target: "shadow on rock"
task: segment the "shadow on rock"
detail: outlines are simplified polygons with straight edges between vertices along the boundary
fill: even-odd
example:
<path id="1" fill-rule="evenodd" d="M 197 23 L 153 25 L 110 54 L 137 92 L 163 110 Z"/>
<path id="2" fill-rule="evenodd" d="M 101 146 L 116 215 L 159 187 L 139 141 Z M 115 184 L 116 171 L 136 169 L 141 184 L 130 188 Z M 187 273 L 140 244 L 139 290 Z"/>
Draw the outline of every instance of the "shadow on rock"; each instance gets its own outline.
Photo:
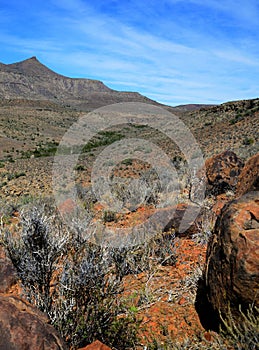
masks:
<path id="1" fill-rule="evenodd" d="M 201 323 L 205 330 L 212 331 L 218 332 L 219 330 L 220 320 L 217 313 L 215 311 L 209 301 L 207 296 L 205 282 L 203 278 L 199 278 L 201 279 L 198 282 L 198 286 L 195 303 L 195 308 L 198 315 Z"/>

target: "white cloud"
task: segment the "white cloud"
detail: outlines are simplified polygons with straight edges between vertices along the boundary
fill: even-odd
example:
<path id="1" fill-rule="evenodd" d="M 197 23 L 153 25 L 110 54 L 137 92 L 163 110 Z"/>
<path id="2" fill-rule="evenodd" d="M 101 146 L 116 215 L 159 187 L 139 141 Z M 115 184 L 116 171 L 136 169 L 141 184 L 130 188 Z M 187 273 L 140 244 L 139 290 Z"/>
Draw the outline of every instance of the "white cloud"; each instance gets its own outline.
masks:
<path id="1" fill-rule="evenodd" d="M 109 86 L 115 89 L 138 91 L 161 102 L 177 104 L 190 102 L 195 103 L 204 103 L 213 100 L 217 101 L 236 98 L 246 91 L 247 95 L 253 92 L 251 87 L 256 87 L 256 83 L 251 82 L 252 75 L 247 73 L 253 71 L 253 80 L 258 74 L 258 49 L 256 37 L 251 36 L 248 41 L 241 34 L 240 47 L 235 46 L 237 39 L 232 39 L 233 32 L 217 35 L 211 30 L 201 32 L 200 28 L 187 25 L 183 27 L 182 22 L 174 18 L 172 24 L 162 18 L 156 28 L 147 29 L 138 25 L 123 22 L 122 18 L 113 16 L 109 13 L 101 13 L 92 6 L 80 0 L 51 0 L 56 11 L 48 12 L 46 8 L 38 13 L 47 30 L 36 39 L 26 38 L 21 33 L 15 32 L 11 34 L 6 30 L 0 32 L 0 41 L 5 50 L 11 50 L 30 55 L 39 55 L 41 60 L 59 73 L 66 75 L 100 79 Z M 200 0 L 189 0 L 189 2 L 201 6 L 213 8 L 223 12 L 231 13 L 232 18 L 240 16 L 236 8 L 231 12 L 233 0 L 219 1 L 209 0 L 206 4 Z M 253 18 L 257 17 L 256 2 L 249 0 L 245 14 L 245 18 L 249 17 L 254 9 Z M 159 2 L 151 1 L 148 11 L 152 13 Z M 176 3 L 184 0 L 167 0 L 166 2 Z M 243 75 L 237 76 L 237 72 L 243 72 Z M 243 1 L 241 11 L 245 7 Z M 128 9 L 129 17 L 132 12 Z"/>

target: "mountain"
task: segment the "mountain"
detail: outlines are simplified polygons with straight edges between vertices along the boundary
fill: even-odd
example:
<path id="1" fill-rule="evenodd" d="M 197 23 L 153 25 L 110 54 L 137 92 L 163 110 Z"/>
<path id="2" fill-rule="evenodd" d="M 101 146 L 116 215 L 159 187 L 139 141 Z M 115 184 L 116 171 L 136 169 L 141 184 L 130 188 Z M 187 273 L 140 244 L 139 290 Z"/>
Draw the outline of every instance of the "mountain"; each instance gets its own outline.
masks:
<path id="1" fill-rule="evenodd" d="M 52 101 L 59 104 L 76 108 L 82 110 L 91 110 L 109 104 L 123 102 L 143 102 L 158 105 L 160 104 L 136 92 L 124 92 L 113 90 L 108 87 L 100 81 L 91 79 L 71 78 L 61 75 L 53 71 L 44 65 L 35 57 L 32 57 L 23 61 L 11 64 L 6 64 L 0 63 L 0 98 L 9 99 L 44 100 Z"/>
<path id="2" fill-rule="evenodd" d="M 174 107 L 175 110 L 181 112 L 185 112 L 196 111 L 204 108 L 208 108 L 216 106 L 215 104 L 186 104 L 184 105 L 179 105 Z"/>

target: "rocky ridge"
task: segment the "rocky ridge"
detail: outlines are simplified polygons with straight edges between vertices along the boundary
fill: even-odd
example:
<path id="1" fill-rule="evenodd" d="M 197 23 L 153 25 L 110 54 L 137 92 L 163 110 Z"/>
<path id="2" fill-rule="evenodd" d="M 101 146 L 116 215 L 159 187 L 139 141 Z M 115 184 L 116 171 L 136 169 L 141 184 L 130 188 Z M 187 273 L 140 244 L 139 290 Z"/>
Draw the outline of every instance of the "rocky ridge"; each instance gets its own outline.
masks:
<path id="1" fill-rule="evenodd" d="M 23 61 L 11 64 L 0 64 L 0 98 L 11 99 L 20 99 L 45 100 L 52 101 L 58 104 L 69 106 L 82 110 L 91 110 L 109 104 L 123 102 L 139 102 L 150 103 L 158 105 L 158 103 L 145 97 L 136 92 L 122 92 L 111 89 L 101 82 L 97 80 L 76 78 L 70 78 L 59 74 L 53 71 L 38 61 L 37 57 L 32 57 Z"/>

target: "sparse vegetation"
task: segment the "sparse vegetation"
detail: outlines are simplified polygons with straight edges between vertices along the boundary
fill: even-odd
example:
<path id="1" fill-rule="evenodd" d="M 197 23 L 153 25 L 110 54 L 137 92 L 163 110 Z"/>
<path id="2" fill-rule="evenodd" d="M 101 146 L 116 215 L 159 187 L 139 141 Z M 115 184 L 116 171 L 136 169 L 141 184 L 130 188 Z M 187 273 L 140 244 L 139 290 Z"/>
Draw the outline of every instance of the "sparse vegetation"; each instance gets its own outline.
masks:
<path id="1" fill-rule="evenodd" d="M 115 131 L 100 131 L 96 137 L 95 137 L 90 141 L 83 147 L 82 152 L 89 152 L 94 149 L 99 147 L 109 145 L 115 142 L 120 140 L 125 137 L 124 135 L 119 132 Z"/>
<path id="2" fill-rule="evenodd" d="M 57 150 L 58 142 L 54 141 L 55 142 L 49 142 L 45 144 L 40 144 L 33 150 L 26 151 L 22 151 L 22 158 L 28 158 L 35 157 L 35 158 L 52 156 L 56 154 Z"/>
<path id="3" fill-rule="evenodd" d="M 217 350 L 257 350 L 259 342 L 259 325 L 258 308 L 250 306 L 246 314 L 240 310 L 240 313 L 242 320 L 238 323 L 234 320 L 230 311 L 226 318 L 221 317 L 222 325 L 220 333 L 218 334 L 214 332 L 208 333 L 207 338 L 203 336 L 197 337 L 187 338 L 183 341 L 179 342 L 175 342 L 168 329 L 168 325 L 161 326 L 163 336 L 164 336 L 163 340 L 159 340 L 155 338 L 146 346 L 146 350 L 198 350 L 202 349 L 206 350 L 210 349 Z"/>
<path id="4" fill-rule="evenodd" d="M 3 230 L 1 236 L 4 244 L 21 280 L 24 293 L 28 300 L 41 310 L 47 313 L 52 323 L 73 348 L 79 347 L 98 339 L 115 348 L 122 349 L 130 349 L 136 345 L 139 322 L 136 317 L 136 310 L 119 298 L 123 290 L 122 277 L 130 273 L 137 273 L 150 269 L 157 264 L 174 264 L 176 258 L 172 235 L 156 237 L 136 247 L 125 247 L 121 249 L 97 246 L 85 239 L 85 227 L 75 224 L 76 231 L 69 232 L 63 224 L 60 218 L 50 204 L 42 203 L 32 204 L 21 212 L 21 230 L 14 235 L 7 230 Z"/>
<path id="5" fill-rule="evenodd" d="M 221 332 L 228 340 L 235 350 L 257 350 L 259 342 L 259 310 L 256 306 L 250 305 L 247 311 L 243 312 L 240 307 L 239 311 L 240 315 L 240 321 L 238 322 L 233 318 L 232 313 L 230 308 L 226 317 L 221 316 L 222 326 Z"/>
<path id="6" fill-rule="evenodd" d="M 205 247 L 213 231 L 215 216 L 212 211 L 213 195 L 209 198 L 210 202 L 197 203 L 192 195 L 200 184 L 192 182 L 184 154 L 165 134 L 146 125 L 131 124 L 102 131 L 84 145 L 59 148 L 59 142 L 66 131 L 84 113 L 74 110 L 80 101 L 59 102 L 59 96 L 53 96 L 56 102 L 29 100 L 0 100 L 0 121 L 2 133 L 6 138 L 1 149 L 0 174 L 1 203 L 0 208 L 1 230 L 0 245 L 5 247 L 16 269 L 22 284 L 23 296 L 47 314 L 50 321 L 62 335 L 72 350 L 98 339 L 115 349 L 172 350 L 224 349 L 229 350 L 254 350 L 258 348 L 258 310 L 252 305 L 246 314 L 241 312 L 241 322 L 237 323 L 230 313 L 222 322 L 221 335 L 210 332 L 204 339 L 202 327 L 189 320 L 185 312 L 180 325 L 177 313 L 195 303 L 198 282 L 203 272 Z M 248 101 L 239 101 L 188 112 L 179 111 L 180 117 L 199 142 L 205 158 L 228 148 L 233 149 L 244 161 L 248 156 L 258 152 L 259 98 Z M 191 237 L 175 238 L 174 228 L 168 233 L 158 231 L 152 238 L 147 231 L 144 243 L 131 246 L 122 246 L 118 248 L 99 246 L 88 239 L 88 229 L 93 215 L 102 225 L 118 227 L 131 223 L 156 208 L 162 209 L 174 204 L 183 204 L 203 205 L 200 217 L 195 223 L 195 232 Z M 105 165 L 114 166 L 110 187 L 111 193 L 121 204 L 122 213 L 112 211 L 109 205 L 99 210 L 95 193 L 89 184 L 91 165 L 102 148 L 125 138 L 143 138 L 155 143 L 168 154 L 177 173 L 177 179 L 172 179 L 172 172 L 163 172 L 164 187 L 162 192 L 159 176 L 145 163 L 138 160 L 124 150 L 125 159 L 118 164 L 113 160 L 108 159 Z M 70 227 L 65 226 L 53 203 L 35 199 L 34 197 L 51 193 L 52 159 L 58 149 L 62 155 L 81 153 L 78 163 L 73 169 L 76 173 L 76 193 L 85 211 L 84 221 L 73 215 Z M 139 334 L 145 328 L 151 333 L 153 324 L 160 322 L 160 316 L 165 318 L 153 339 L 139 340 Z M 195 336 L 186 336 L 186 340 L 180 342 L 170 329 L 170 322 L 185 331 L 192 329 Z M 179 255 L 177 243 L 181 240 L 188 243 L 187 255 Z M 150 147 L 136 145 L 133 150 L 152 155 L 152 143 Z M 228 200 L 234 197 L 234 187 L 232 191 L 225 192 Z M 174 198 L 176 182 L 180 189 L 179 197 Z M 100 178 L 100 191 L 103 179 Z M 68 192 L 64 185 L 64 194 Z M 143 314 L 145 320 L 141 323 Z"/>
<path id="7" fill-rule="evenodd" d="M 103 221 L 104 223 L 108 222 L 112 222 L 116 221 L 116 213 L 112 211 L 106 210 L 105 210 L 103 214 Z"/>
<path id="8" fill-rule="evenodd" d="M 249 137 L 245 137 L 243 141 L 243 144 L 247 146 L 250 145 L 252 145 L 254 143 L 254 139 Z"/>

